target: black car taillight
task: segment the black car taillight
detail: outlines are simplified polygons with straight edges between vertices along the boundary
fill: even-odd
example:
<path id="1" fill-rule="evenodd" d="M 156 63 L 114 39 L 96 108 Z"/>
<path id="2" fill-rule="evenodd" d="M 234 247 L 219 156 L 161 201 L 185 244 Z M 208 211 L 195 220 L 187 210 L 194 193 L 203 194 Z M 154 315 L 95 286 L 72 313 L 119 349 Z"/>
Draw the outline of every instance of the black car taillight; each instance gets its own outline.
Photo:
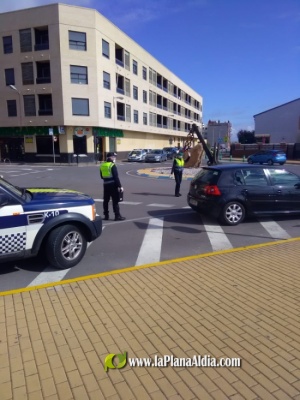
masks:
<path id="1" fill-rule="evenodd" d="M 217 185 L 208 185 L 204 187 L 204 189 L 205 195 L 220 196 L 221 194 L 221 193 Z"/>

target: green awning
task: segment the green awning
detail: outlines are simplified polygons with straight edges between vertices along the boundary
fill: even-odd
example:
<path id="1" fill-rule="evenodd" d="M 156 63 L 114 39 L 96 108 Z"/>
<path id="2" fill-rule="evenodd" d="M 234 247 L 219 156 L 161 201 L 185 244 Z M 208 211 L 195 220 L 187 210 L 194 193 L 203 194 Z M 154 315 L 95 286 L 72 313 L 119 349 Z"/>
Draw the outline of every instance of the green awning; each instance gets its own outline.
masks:
<path id="1" fill-rule="evenodd" d="M 93 132 L 96 136 L 107 137 L 124 137 L 123 132 L 122 130 L 116 129 L 107 128 L 99 127 L 93 127 Z"/>

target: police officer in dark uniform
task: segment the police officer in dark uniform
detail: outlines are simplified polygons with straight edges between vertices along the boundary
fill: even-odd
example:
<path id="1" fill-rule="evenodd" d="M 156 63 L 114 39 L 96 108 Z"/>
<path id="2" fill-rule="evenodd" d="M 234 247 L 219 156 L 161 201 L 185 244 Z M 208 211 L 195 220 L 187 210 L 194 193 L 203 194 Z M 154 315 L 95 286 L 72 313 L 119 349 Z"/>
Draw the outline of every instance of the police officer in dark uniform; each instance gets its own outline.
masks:
<path id="1" fill-rule="evenodd" d="M 181 196 L 180 190 L 180 186 L 182 181 L 182 177 L 183 173 L 184 165 L 185 162 L 183 158 L 183 153 L 178 151 L 175 156 L 174 159 L 172 167 L 171 174 L 175 173 L 174 174 L 176 184 L 175 187 L 175 196 L 177 197 Z"/>
<path id="2" fill-rule="evenodd" d="M 109 210 L 108 206 L 111 197 L 113 204 L 113 209 L 115 216 L 115 221 L 121 221 L 125 220 L 125 217 L 121 216 L 119 207 L 120 193 L 123 193 L 123 188 L 120 181 L 118 174 L 117 168 L 115 164 L 117 154 L 113 152 L 109 152 L 106 157 L 106 161 L 101 164 L 100 169 L 100 175 L 103 180 L 104 194 L 103 204 L 104 216 L 104 220 L 109 220 Z"/>

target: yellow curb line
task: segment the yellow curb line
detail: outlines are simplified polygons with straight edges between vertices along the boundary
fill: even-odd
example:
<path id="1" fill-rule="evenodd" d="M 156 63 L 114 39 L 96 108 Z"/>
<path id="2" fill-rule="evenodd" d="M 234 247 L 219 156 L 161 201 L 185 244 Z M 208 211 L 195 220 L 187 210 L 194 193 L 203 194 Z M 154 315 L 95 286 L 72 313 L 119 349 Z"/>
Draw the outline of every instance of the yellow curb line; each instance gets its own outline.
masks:
<path id="1" fill-rule="evenodd" d="M 104 272 L 96 274 L 80 277 L 44 284 L 28 287 L 6 291 L 0 293 L 0 297 L 9 295 L 31 291 L 35 290 L 78 282 L 92 279 L 96 278 L 100 278 L 112 275 L 130 272 L 148 268 L 171 264 L 181 262 L 215 256 L 219 255 L 245 251 L 271 246 L 300 241 L 300 237 L 298 237 L 278 241 L 252 245 L 230 249 L 223 250 L 201 254 L 168 260 L 154 263 L 146 264 L 139 266 L 134 266 L 116 270 Z"/>

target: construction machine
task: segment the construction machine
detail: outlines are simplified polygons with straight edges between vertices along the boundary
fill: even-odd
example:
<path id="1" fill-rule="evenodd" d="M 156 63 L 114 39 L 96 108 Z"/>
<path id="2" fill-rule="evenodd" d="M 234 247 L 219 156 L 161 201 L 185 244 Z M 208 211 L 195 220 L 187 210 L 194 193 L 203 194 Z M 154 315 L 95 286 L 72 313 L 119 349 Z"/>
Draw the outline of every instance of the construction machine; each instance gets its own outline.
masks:
<path id="1" fill-rule="evenodd" d="M 192 126 L 183 147 L 185 163 L 185 168 L 192 167 L 196 168 L 200 167 L 201 163 L 204 153 L 206 154 L 208 160 L 207 163 L 209 165 L 218 165 L 218 147 L 214 144 L 214 150 L 215 151 L 211 152 L 204 139 L 196 124 L 192 124 Z M 196 135 L 199 143 L 194 147 L 195 134 Z"/>

